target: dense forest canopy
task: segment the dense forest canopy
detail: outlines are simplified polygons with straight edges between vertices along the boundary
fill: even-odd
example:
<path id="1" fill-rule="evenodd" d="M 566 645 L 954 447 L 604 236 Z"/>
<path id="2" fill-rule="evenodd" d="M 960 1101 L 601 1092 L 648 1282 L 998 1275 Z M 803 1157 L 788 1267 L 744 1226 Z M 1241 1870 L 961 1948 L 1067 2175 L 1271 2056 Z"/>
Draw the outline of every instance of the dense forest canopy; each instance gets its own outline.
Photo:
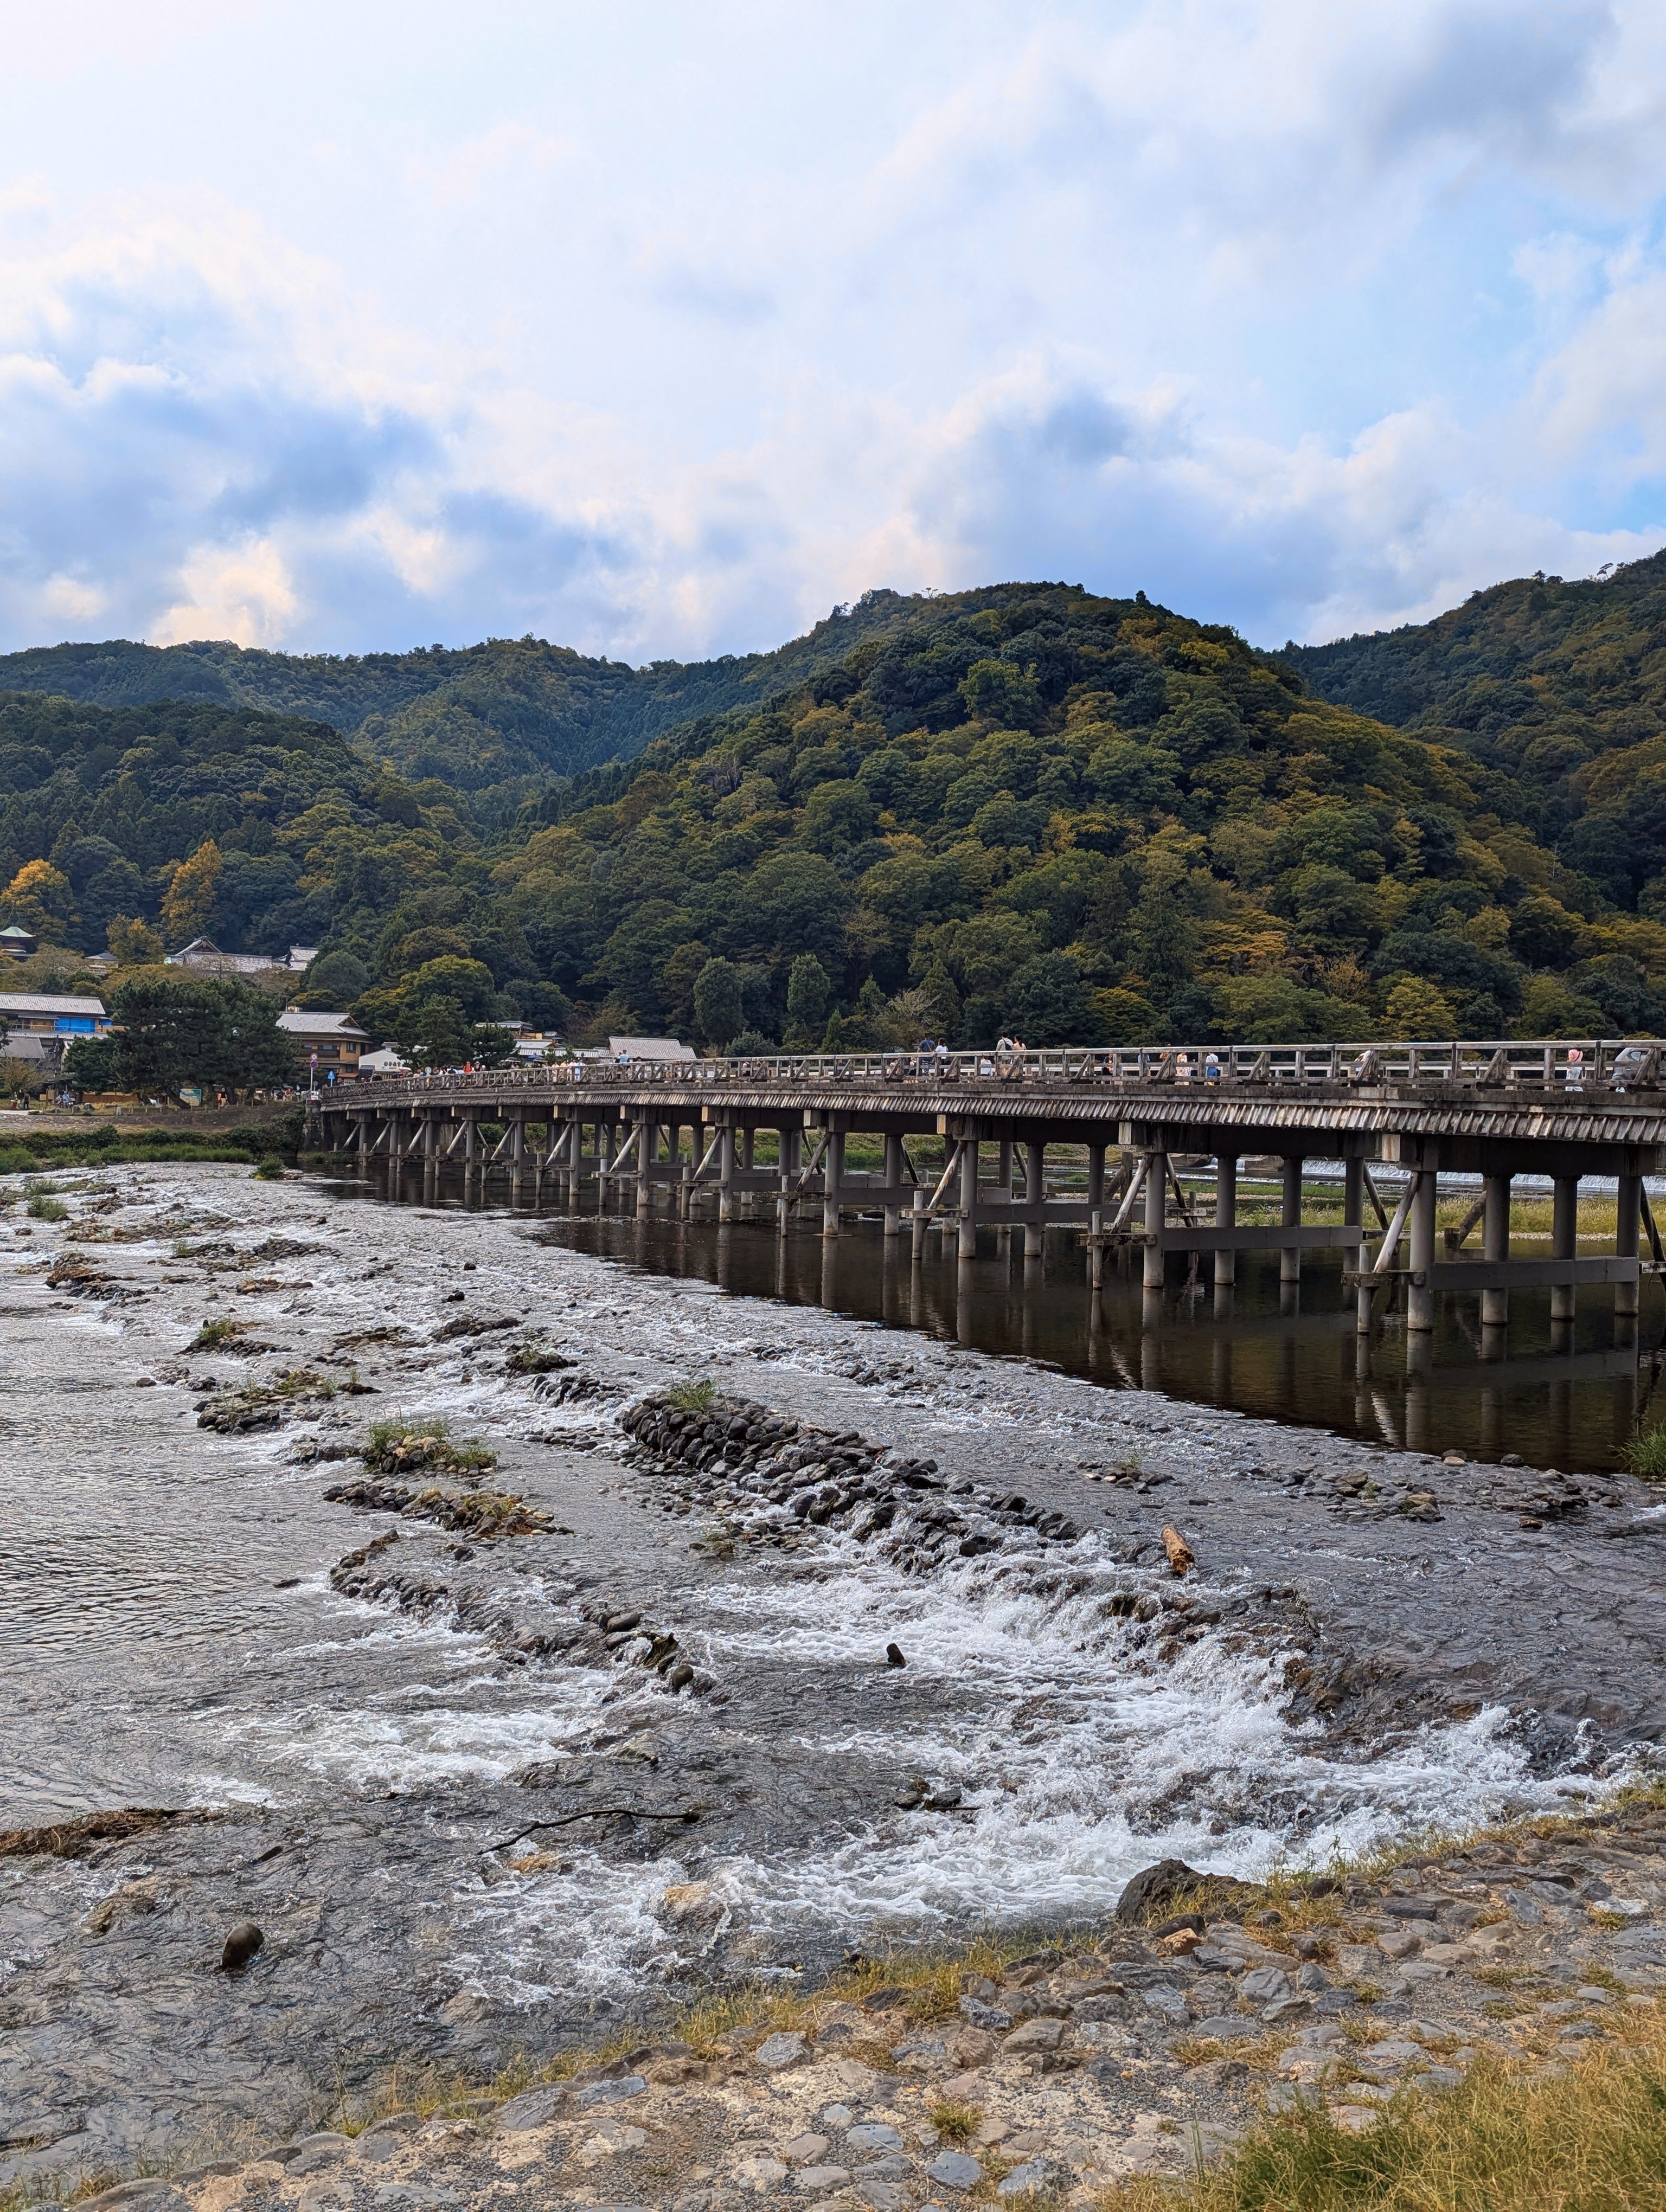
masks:
<path id="1" fill-rule="evenodd" d="M 1658 908 L 1666 867 L 1666 551 L 1590 580 L 1571 582 L 1541 574 L 1496 586 L 1428 624 L 1285 652 L 1308 684 L 1325 698 L 1464 751 L 1517 783 L 1525 819 L 1560 858 L 1620 908 Z"/>
<path id="2" fill-rule="evenodd" d="M 9 908 L 59 944 L 88 951 L 137 925 L 135 960 L 200 927 L 228 947 L 324 946 L 305 993 L 422 1050 L 509 1017 L 592 1036 L 669 1029 L 710 1044 L 988 1042 L 1004 1030 L 1035 1042 L 1636 1032 L 1666 1017 L 1666 556 L 1592 585 L 1509 584 L 1422 629 L 1276 656 L 1144 600 L 1110 600 L 1062 584 L 1013 584 L 915 600 L 879 594 L 775 657 L 767 690 L 684 719 L 578 779 L 529 771 L 516 791 L 398 756 L 376 728 L 444 689 L 384 701 L 355 723 L 211 701 L 100 707 L 21 690 L 0 697 L 0 857 Z M 338 672 L 357 702 L 413 656 L 284 666 Z M 552 647 L 478 647 L 543 665 Z"/>
<path id="3" fill-rule="evenodd" d="M 209 641 L 161 648 L 124 641 L 39 648 L 0 656 L 0 689 L 52 694 L 109 708 L 174 701 L 262 709 L 326 722 L 407 777 L 439 777 L 466 791 L 495 817 L 511 812 L 534 784 L 613 758 L 633 757 L 657 732 L 696 715 L 767 697 L 842 658 L 853 644 L 905 618 L 911 604 L 893 592 L 876 591 L 776 651 L 688 665 L 663 660 L 641 668 L 583 655 L 532 637 L 358 656 L 298 656 Z"/>

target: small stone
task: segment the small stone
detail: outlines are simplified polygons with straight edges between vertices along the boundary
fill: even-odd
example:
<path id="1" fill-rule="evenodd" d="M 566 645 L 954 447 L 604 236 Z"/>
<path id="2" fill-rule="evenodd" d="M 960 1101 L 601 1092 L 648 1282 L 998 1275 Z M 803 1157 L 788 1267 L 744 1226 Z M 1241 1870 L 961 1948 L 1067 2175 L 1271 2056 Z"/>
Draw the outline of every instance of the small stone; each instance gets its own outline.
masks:
<path id="1" fill-rule="evenodd" d="M 1250 2069 L 1241 2062 L 1229 2058 L 1207 2062 L 1187 2069 L 1181 2079 L 1188 2085 L 1201 2089 L 1217 2091 L 1235 2087 L 1248 2081 Z"/>
<path id="2" fill-rule="evenodd" d="M 510 2099 L 508 2104 L 501 2104 L 491 2117 L 491 2124 L 514 2136 L 524 2128 L 546 2128 L 556 2116 L 568 2093 L 558 2084 L 551 2088 L 530 2088 Z"/>
<path id="3" fill-rule="evenodd" d="M 820 2165 L 804 2169 L 794 2177 L 796 2187 L 806 2193 L 818 2196 L 845 2186 L 851 2179 L 849 2170 L 839 2166 Z"/>
<path id="4" fill-rule="evenodd" d="M 576 2102 L 581 2108 L 608 2105 L 629 2100 L 644 2093 L 648 2086 L 642 2075 L 631 2075 L 591 2082 L 578 2091 Z"/>
<path id="5" fill-rule="evenodd" d="M 903 2212 L 909 2202 L 909 2191 L 900 2182 L 879 2177 L 864 2175 L 856 2177 L 854 2186 L 858 2194 L 872 2212 Z"/>
<path id="6" fill-rule="evenodd" d="M 768 2072 L 782 2071 L 801 2063 L 807 2054 L 806 2039 L 800 2033 L 775 2033 L 765 2039 L 753 2055 L 757 2065 Z"/>
<path id="7" fill-rule="evenodd" d="M 978 2161 L 963 2153 L 951 2150 L 941 2152 L 925 2168 L 927 2178 L 937 2186 L 963 2193 L 976 2188 L 983 2179 L 982 2169 Z"/>
<path id="8" fill-rule="evenodd" d="M 1018 2055 L 1034 2052 L 1051 2052 L 1058 2050 L 1063 2038 L 1064 2022 L 1055 2018 L 1041 2017 L 1024 2022 L 1004 2039 L 1001 2047 L 1004 2051 Z"/>
<path id="9" fill-rule="evenodd" d="M 1268 2024 L 1287 2026 L 1307 2018 L 1312 2014 L 1314 2000 L 1309 1996 L 1292 1994 L 1277 2000 L 1262 2009 L 1261 2018 Z"/>
<path id="10" fill-rule="evenodd" d="M 1381 2115 L 1374 2106 L 1351 2103 L 1330 2105 L 1329 2111 L 1331 2119 L 1342 2132 L 1357 2135 L 1367 2130 L 1377 2124 Z"/>
<path id="11" fill-rule="evenodd" d="M 1378 1948 L 1383 1955 L 1393 1960 L 1402 1960 L 1414 1955 L 1421 1948 L 1421 1939 L 1408 1929 L 1401 1929 L 1378 1936 Z"/>
<path id="12" fill-rule="evenodd" d="M 265 1941 L 263 1929 L 252 1922 L 245 1922 L 234 1927 L 225 1940 L 221 1963 L 222 1972 L 240 1972 L 263 1948 Z"/>
<path id="13" fill-rule="evenodd" d="M 1071 2178 L 1068 2169 L 1052 2159 L 1037 2157 L 1014 2168 L 999 2183 L 996 2192 L 998 2198 L 1009 2199 L 1040 2194 L 1054 2194 L 1068 2186 Z"/>
<path id="14" fill-rule="evenodd" d="M 734 2170 L 734 2179 L 740 2187 L 754 2193 L 763 2194 L 775 2188 L 787 2179 L 788 2169 L 783 2161 L 766 2154 L 743 2159 Z"/>
<path id="15" fill-rule="evenodd" d="M 1292 1985 L 1287 1976 L 1279 1968 L 1265 1967 L 1246 1973 L 1239 1985 L 1241 1996 L 1248 2002 L 1257 2006 L 1269 2005 L 1290 1996 Z"/>
<path id="16" fill-rule="evenodd" d="M 866 2154 L 902 2149 L 903 2138 L 897 2129 L 886 2123 L 869 2122 L 851 2126 L 845 2136 L 845 2147 L 848 2151 Z"/>
<path id="17" fill-rule="evenodd" d="M 304 2151 L 290 2162 L 287 2171 L 291 2178 L 302 2177 L 337 2164 L 342 2159 L 347 2147 L 344 2141 L 339 2144 L 323 2145 Z"/>
<path id="18" fill-rule="evenodd" d="M 781 2154 L 790 2165 L 794 2166 L 813 2165 L 823 2158 L 830 2147 L 830 2138 L 810 2131 L 794 2137 L 782 2147 Z"/>

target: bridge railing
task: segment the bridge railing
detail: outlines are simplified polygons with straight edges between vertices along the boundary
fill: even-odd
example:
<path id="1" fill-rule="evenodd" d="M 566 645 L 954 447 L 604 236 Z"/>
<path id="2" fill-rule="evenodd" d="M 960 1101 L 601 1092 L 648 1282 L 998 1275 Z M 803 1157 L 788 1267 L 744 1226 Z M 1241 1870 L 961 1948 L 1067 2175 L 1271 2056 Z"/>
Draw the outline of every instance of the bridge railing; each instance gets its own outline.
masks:
<path id="1" fill-rule="evenodd" d="M 390 1101 L 441 1093 L 660 1085 L 690 1088 L 988 1089 L 1009 1085 L 1025 1091 L 1145 1089 L 1155 1085 L 1262 1088 L 1342 1084 L 1364 1089 L 1409 1085 L 1576 1092 L 1590 1087 L 1619 1091 L 1659 1089 L 1666 1063 L 1666 1040 L 1596 1038 L 1572 1040 L 1491 1040 L 1274 1045 L 1145 1046 L 778 1054 L 685 1061 L 577 1059 L 368 1079 L 379 1098 Z M 334 1092 L 337 1100 L 365 1091 L 362 1079 Z"/>

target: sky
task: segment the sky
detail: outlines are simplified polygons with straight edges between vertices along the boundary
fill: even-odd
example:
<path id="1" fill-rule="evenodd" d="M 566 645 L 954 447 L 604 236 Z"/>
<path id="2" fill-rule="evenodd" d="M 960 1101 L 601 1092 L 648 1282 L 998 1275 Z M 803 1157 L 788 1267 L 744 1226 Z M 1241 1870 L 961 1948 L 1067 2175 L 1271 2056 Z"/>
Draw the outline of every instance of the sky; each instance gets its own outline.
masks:
<path id="1" fill-rule="evenodd" d="M 1655 0 L 1161 0 L 701 2 L 477 0 L 466 10 L 424 0 L 62 0 L 9 12 L 0 89 L 0 649 L 109 635 L 348 653 L 530 634 L 634 663 L 771 647 L 877 585 L 912 592 L 1036 577 L 1153 599 L 1272 646 L 1421 620 L 1513 574 L 1588 574 L 1666 545 L 1666 13 Z"/>

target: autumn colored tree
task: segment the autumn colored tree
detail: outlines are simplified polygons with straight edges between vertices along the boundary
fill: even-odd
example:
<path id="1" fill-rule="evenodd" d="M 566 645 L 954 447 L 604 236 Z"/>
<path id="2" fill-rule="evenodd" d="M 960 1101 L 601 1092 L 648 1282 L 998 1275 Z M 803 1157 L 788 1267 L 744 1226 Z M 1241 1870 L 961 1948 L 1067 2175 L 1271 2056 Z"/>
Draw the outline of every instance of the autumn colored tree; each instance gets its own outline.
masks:
<path id="1" fill-rule="evenodd" d="M 47 942 L 61 942 L 72 928 L 76 919 L 72 888 L 67 877 L 48 861 L 34 859 L 18 869 L 0 901 L 8 921 L 19 924 Z"/>
<path id="2" fill-rule="evenodd" d="M 161 902 L 161 921 L 165 938 L 177 948 L 204 931 L 214 908 L 225 865 L 219 846 L 213 838 L 205 839 L 173 872 Z"/>

